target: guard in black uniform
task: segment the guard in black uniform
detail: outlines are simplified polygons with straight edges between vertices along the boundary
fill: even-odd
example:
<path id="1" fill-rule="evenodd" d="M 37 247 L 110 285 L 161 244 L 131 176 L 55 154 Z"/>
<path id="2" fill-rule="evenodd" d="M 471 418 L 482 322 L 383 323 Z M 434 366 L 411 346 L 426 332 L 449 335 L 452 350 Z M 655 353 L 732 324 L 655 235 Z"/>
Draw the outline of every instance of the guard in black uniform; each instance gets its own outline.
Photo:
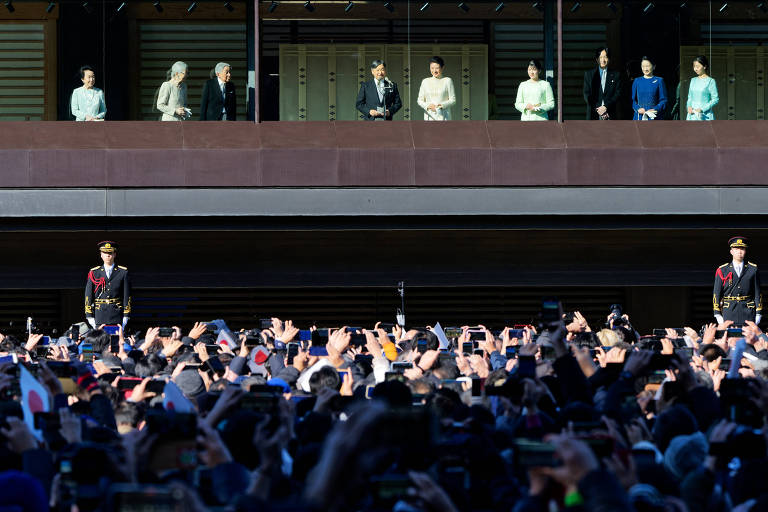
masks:
<path id="1" fill-rule="evenodd" d="M 737 236 L 729 240 L 730 251 L 733 258 L 732 262 L 721 265 L 716 271 L 713 294 L 713 305 L 714 315 L 720 325 L 727 320 L 732 320 L 736 326 L 742 326 L 748 320 L 759 324 L 761 320 L 762 304 L 762 297 L 760 289 L 760 281 L 757 266 L 753 263 L 745 260 L 745 254 L 748 246 L 746 238 Z"/>
<path id="2" fill-rule="evenodd" d="M 103 241 L 98 244 L 103 265 L 91 268 L 88 274 L 85 290 L 85 313 L 87 321 L 95 328 L 103 324 L 110 325 L 122 324 L 123 328 L 127 324 L 131 310 L 130 285 L 127 268 L 115 265 L 115 260 L 117 245 L 111 241 Z"/>

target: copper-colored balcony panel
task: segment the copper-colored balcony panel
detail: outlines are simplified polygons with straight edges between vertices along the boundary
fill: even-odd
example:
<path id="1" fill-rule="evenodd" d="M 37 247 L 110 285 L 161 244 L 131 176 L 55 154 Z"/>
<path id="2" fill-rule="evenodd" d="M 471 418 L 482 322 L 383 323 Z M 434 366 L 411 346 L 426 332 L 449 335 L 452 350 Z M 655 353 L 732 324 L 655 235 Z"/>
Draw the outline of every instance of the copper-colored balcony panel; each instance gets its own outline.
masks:
<path id="1" fill-rule="evenodd" d="M 116 122 L 94 123 L 104 127 L 106 147 L 110 149 L 148 149 L 181 148 L 183 144 L 183 122 L 130 121 Z M 91 124 L 89 123 L 77 123 L 81 124 Z"/>
<path id="2" fill-rule="evenodd" d="M 559 185 L 567 184 L 565 142 L 562 126 L 556 123 L 539 122 L 495 121 L 486 123 L 492 150 L 491 155 L 493 184 L 504 186 Z"/>
<path id="3" fill-rule="evenodd" d="M 2 162 L 0 169 L 0 188 L 21 188 L 30 186 L 29 157 L 30 159 L 29 151 L 25 149 L 8 149 L 2 148 L 0 151 L 0 162 Z"/>
<path id="4" fill-rule="evenodd" d="M 176 187 L 197 186 L 226 187 L 465 186 L 623 186 L 768 185 L 768 173 L 763 172 L 768 158 L 768 129 L 763 121 L 668 122 L 632 122 L 628 121 L 544 123 L 506 121 L 433 123 L 419 121 L 382 123 L 348 122 L 187 123 L 133 122 L 80 123 L 68 122 L 1 123 L 0 128 L 0 187 Z"/>
<path id="5" fill-rule="evenodd" d="M 52 187 L 70 187 L 74 186 L 87 187 L 104 187 L 108 186 L 106 171 L 107 156 L 109 152 L 103 149 L 31 149 L 29 153 L 29 180 L 30 186 L 43 188 Z"/>
<path id="6" fill-rule="evenodd" d="M 177 146 L 176 148 L 134 150 L 128 149 L 108 150 L 107 155 L 107 187 L 179 187 L 185 184 L 184 151 Z M 79 181 L 71 186 L 90 186 Z M 230 183 L 229 179 L 221 182 Z"/>
<path id="7" fill-rule="evenodd" d="M 257 187 L 262 185 L 261 156 L 261 149 L 221 149 L 214 151 L 210 149 L 197 149 L 187 148 L 182 152 L 184 173 L 185 179 L 184 186 L 191 187 L 220 187 L 223 180 L 235 187 Z"/>
<path id="8" fill-rule="evenodd" d="M 255 149 L 261 147 L 260 125 L 247 121 L 225 122 L 205 122 L 196 121 L 182 123 L 183 131 L 183 144 L 185 149 Z"/>
<path id="9" fill-rule="evenodd" d="M 415 184 L 415 166 L 413 141 L 409 122 L 370 122 L 363 125 L 355 121 L 339 121 L 335 123 L 339 160 L 339 186 L 411 186 Z"/>
<path id="10" fill-rule="evenodd" d="M 411 122 L 411 129 L 415 151 L 415 184 L 421 186 L 436 186 L 450 184 L 458 186 L 483 186 L 492 185 L 490 142 L 487 130 L 487 123 L 482 121 L 470 121 L 455 123 L 444 123 L 421 121 Z"/>

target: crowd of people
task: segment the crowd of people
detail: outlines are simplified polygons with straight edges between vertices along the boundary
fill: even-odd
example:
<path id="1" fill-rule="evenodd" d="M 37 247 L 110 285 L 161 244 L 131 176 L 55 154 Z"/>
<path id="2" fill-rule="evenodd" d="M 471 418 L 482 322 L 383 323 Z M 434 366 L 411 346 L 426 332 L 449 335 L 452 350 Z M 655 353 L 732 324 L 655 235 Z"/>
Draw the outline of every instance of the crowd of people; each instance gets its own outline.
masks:
<path id="1" fill-rule="evenodd" d="M 609 70 L 610 49 L 602 46 L 595 53 L 596 67 L 585 72 L 583 94 L 587 107 L 586 119 L 602 120 L 618 119 L 618 107 L 623 87 L 620 73 Z M 387 78 L 385 62 L 377 58 L 371 64 L 372 79 L 362 82 L 356 101 L 356 107 L 365 120 L 379 121 L 390 120 L 403 106 L 396 83 Z M 679 107 L 669 105 L 667 89 L 663 78 L 654 75 L 655 63 L 650 57 L 644 56 L 640 64 L 641 76 L 634 79 L 631 88 L 633 119 L 646 121 L 665 118 L 671 110 L 676 111 Z M 421 82 L 417 102 L 424 112 L 424 121 L 446 121 L 452 119 L 451 109 L 456 105 L 456 94 L 452 79 L 444 75 L 445 63 L 441 57 L 435 56 L 429 60 L 429 76 Z M 237 120 L 235 87 L 231 79 L 231 65 L 220 61 L 213 70 L 214 76 L 204 84 L 198 120 Z M 527 65 L 528 80 L 518 85 L 515 107 L 521 114 L 521 121 L 546 121 L 556 102 L 549 81 L 540 79 L 542 67 L 540 61 L 531 58 Z M 692 65 L 695 76 L 690 82 L 685 111 L 687 121 L 714 120 L 713 109 L 719 101 L 716 82 L 709 74 L 709 63 L 705 55 L 694 57 Z M 187 64 L 180 61 L 173 64 L 168 73 L 168 80 L 162 84 L 154 102 L 162 121 L 179 121 L 192 119 L 193 113 L 187 99 Z M 84 66 L 79 70 L 83 86 L 74 90 L 71 99 L 71 111 L 77 121 L 103 121 L 107 112 L 103 91 L 94 87 L 95 77 L 92 67 Z"/>
<path id="2" fill-rule="evenodd" d="M 452 511 L 465 510 L 544 511 L 756 511 L 768 509 L 765 415 L 768 411 L 768 336 L 752 321 L 737 329 L 728 321 L 701 328 L 666 328 L 641 336 L 617 307 L 597 325 L 551 301 L 543 305 L 538 325 L 517 325 L 494 331 L 483 326 L 405 328 L 380 323 L 370 329 L 351 326 L 301 329 L 290 320 L 265 319 L 255 328 L 232 330 L 221 320 L 197 323 L 186 332 L 177 327 L 154 327 L 138 333 L 120 326 L 76 324 L 59 339 L 32 332 L 26 340 L 10 335 L 0 336 L 0 510 L 344 510 Z"/>

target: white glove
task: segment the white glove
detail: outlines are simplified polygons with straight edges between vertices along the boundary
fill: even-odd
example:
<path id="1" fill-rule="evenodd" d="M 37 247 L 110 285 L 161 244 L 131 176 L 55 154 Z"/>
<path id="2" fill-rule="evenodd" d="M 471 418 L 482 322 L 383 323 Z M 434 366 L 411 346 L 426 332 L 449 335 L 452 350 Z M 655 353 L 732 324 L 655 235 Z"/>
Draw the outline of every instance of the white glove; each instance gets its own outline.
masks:
<path id="1" fill-rule="evenodd" d="M 96 327 L 95 318 L 93 317 L 87 317 L 87 319 L 86 319 L 89 324 L 94 330 Z"/>
<path id="2" fill-rule="evenodd" d="M 720 325 L 724 323 L 724 320 L 721 314 L 715 314 L 714 316 L 717 321 L 718 325 Z"/>
<path id="3" fill-rule="evenodd" d="M 756 313 L 755 322 L 757 324 L 759 324 L 761 320 L 761 315 L 759 312 L 757 315 Z"/>

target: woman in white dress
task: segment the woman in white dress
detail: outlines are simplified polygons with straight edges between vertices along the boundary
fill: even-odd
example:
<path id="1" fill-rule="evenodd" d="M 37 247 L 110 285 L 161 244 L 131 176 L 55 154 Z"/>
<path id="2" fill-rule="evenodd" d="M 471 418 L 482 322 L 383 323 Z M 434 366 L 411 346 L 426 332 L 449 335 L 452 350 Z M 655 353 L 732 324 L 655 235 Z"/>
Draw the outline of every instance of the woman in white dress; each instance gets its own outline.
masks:
<path id="1" fill-rule="evenodd" d="M 71 98 L 71 112 L 76 121 L 104 121 L 106 113 L 106 108 L 103 90 L 94 87 L 95 81 L 95 74 L 92 68 L 88 65 L 80 67 L 80 75 L 83 86 L 78 88 L 74 89 Z"/>
<path id="2" fill-rule="evenodd" d="M 531 59 L 528 64 L 528 71 L 529 80 L 520 83 L 516 97 L 515 106 L 521 113 L 521 121 L 544 121 L 548 120 L 548 116 L 547 112 L 555 108 L 555 102 L 553 92 L 551 86 L 548 81 L 539 79 L 541 65 L 538 60 Z"/>
<path id="3" fill-rule="evenodd" d="M 174 63 L 170 71 L 170 79 L 161 85 L 158 96 L 156 105 L 158 110 L 162 112 L 161 121 L 179 121 L 189 119 L 192 111 L 187 108 L 187 85 L 185 82 L 188 72 L 188 67 L 186 63 L 179 61 Z"/>
<path id="4" fill-rule="evenodd" d="M 451 78 L 442 76 L 444 66 L 444 60 L 438 56 L 434 56 L 430 61 L 429 66 L 431 77 L 423 79 L 420 87 L 417 101 L 419 105 L 424 111 L 424 120 L 429 121 L 438 121 L 451 120 L 451 107 L 455 105 L 456 101 L 454 86 Z"/>

